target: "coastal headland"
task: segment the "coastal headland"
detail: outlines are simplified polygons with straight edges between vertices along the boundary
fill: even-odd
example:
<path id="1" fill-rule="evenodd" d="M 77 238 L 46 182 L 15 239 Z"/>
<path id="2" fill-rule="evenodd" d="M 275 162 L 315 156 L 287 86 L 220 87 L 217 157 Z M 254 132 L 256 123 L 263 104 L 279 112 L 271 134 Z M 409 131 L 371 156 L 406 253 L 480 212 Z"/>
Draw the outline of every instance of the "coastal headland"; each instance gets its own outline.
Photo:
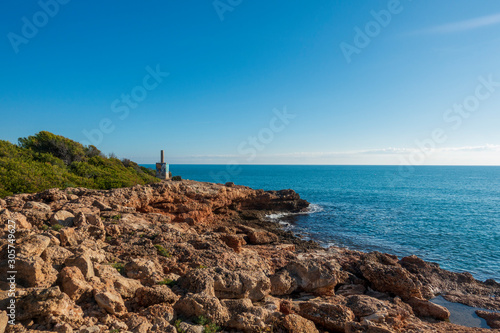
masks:
<path id="1" fill-rule="evenodd" d="M 94 190 L 83 188 L 52 189 L 32 194 L 20 194 L 0 199 L 0 288 L 0 331 L 19 332 L 256 332 L 489 332 L 493 330 L 459 326 L 449 322 L 449 310 L 429 301 L 439 294 L 449 301 L 492 310 L 500 310 L 500 284 L 492 280 L 476 281 L 471 274 L 448 272 L 415 256 L 402 258 L 378 252 L 366 253 L 337 247 L 323 248 L 313 241 L 303 240 L 265 218 L 267 214 L 305 212 L 310 204 L 292 190 L 264 191 L 236 185 L 167 180 L 160 183 L 108 190 Z M 500 328 L 500 315 L 487 312 L 481 314 L 492 328 Z"/>

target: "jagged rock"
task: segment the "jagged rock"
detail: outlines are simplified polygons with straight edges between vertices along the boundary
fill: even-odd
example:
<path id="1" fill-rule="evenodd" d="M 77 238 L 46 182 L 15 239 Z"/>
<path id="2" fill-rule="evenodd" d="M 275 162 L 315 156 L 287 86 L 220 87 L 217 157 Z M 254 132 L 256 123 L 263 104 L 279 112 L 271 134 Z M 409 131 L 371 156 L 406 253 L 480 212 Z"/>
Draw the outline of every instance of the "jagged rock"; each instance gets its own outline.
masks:
<path id="1" fill-rule="evenodd" d="M 71 257 L 73 254 L 72 252 L 60 246 L 50 246 L 52 247 L 47 247 L 41 255 L 41 258 L 48 263 L 54 266 L 62 266 L 67 258 Z"/>
<path id="2" fill-rule="evenodd" d="M 203 326 L 199 325 L 195 325 L 185 322 L 181 322 L 179 325 L 179 332 L 192 333 L 203 333 L 204 331 L 204 330 Z"/>
<path id="3" fill-rule="evenodd" d="M 242 236 L 237 235 L 225 234 L 220 236 L 222 241 L 229 247 L 233 249 L 236 253 L 241 253 L 243 247 L 246 243 Z"/>
<path id="4" fill-rule="evenodd" d="M 278 272 L 270 277 L 271 287 L 271 294 L 277 296 L 289 295 L 290 294 L 297 289 L 298 285 L 296 280 L 290 276 L 290 274 L 287 270 L 283 269 Z"/>
<path id="5" fill-rule="evenodd" d="M 271 316 L 271 312 L 259 306 L 254 306 L 251 300 L 247 298 L 242 299 L 224 300 L 221 302 L 228 312 L 229 312 L 230 318 L 225 324 L 224 326 L 245 332 L 257 332 L 264 331 L 270 328 L 268 321 Z"/>
<path id="6" fill-rule="evenodd" d="M 57 271 L 49 264 L 39 257 L 27 257 L 19 256 L 16 260 L 17 282 L 19 284 L 26 287 L 34 287 L 43 288 L 51 286 L 55 282 L 57 278 Z"/>
<path id="7" fill-rule="evenodd" d="M 79 268 L 75 267 L 66 267 L 61 270 L 60 274 L 62 289 L 71 299 L 77 302 L 82 299 L 86 298 L 91 297 L 92 293 L 92 287 L 86 282 L 85 278 Z"/>
<path id="8" fill-rule="evenodd" d="M 11 212 L 10 210 L 6 209 L 1 209 L 0 212 L 0 223 L 3 227 L 5 231 L 7 231 L 9 222 L 8 221 L 10 220 L 15 222 L 15 225 L 16 231 L 23 230 L 28 230 L 32 229 L 32 224 L 28 222 L 27 217 L 22 214 L 18 212 Z"/>
<path id="9" fill-rule="evenodd" d="M 114 268 L 109 265 L 96 265 L 96 271 L 97 275 L 103 280 L 109 281 L 113 284 L 116 291 L 123 297 L 127 298 L 131 298 L 135 295 L 137 290 L 143 286 L 139 281 L 132 279 L 127 278 L 123 276 Z"/>
<path id="10" fill-rule="evenodd" d="M 254 230 L 256 231 L 251 231 L 248 235 L 249 243 L 253 245 L 257 245 L 273 243 L 278 241 L 278 236 L 273 233 L 263 230 Z"/>
<path id="11" fill-rule="evenodd" d="M 67 211 L 63 210 L 60 210 L 53 214 L 50 220 L 51 224 L 54 225 L 59 224 L 65 227 L 69 227 L 73 226 L 73 221 L 75 217 L 73 214 Z"/>
<path id="12" fill-rule="evenodd" d="M 295 314 L 287 314 L 281 321 L 281 326 L 289 333 L 319 333 L 314 323 L 311 321 Z"/>
<path id="13" fill-rule="evenodd" d="M 230 318 L 226 308 L 221 303 L 217 297 L 211 296 L 204 294 L 189 294 L 177 301 L 174 306 L 175 311 L 182 315 L 188 317 L 186 318 L 203 316 L 217 323 L 225 323 Z"/>
<path id="14" fill-rule="evenodd" d="M 23 256 L 29 257 L 34 256 L 40 256 L 50 244 L 50 238 L 46 236 L 38 234 L 33 235 L 23 239 L 21 244 L 18 247 L 18 255 Z"/>
<path id="15" fill-rule="evenodd" d="M 332 262 L 324 262 L 320 260 L 309 260 L 291 261 L 285 268 L 289 273 L 289 275 L 295 279 L 298 288 L 307 292 L 310 292 L 318 294 L 333 294 L 334 289 L 338 284 L 346 281 L 348 277 L 347 273 L 342 271 L 341 270 L 340 266 Z"/>
<path id="16" fill-rule="evenodd" d="M 127 325 L 130 331 L 134 333 L 146 333 L 150 332 L 150 329 L 153 325 L 148 321 L 146 317 L 140 316 L 136 314 L 132 314 L 128 320 Z"/>
<path id="17" fill-rule="evenodd" d="M 366 289 L 363 285 L 355 284 L 349 284 L 345 285 L 341 285 L 334 294 L 338 295 L 343 296 L 345 297 L 353 295 L 362 295 L 365 293 Z"/>
<path id="18" fill-rule="evenodd" d="M 97 303 L 100 307 L 108 312 L 108 313 L 116 315 L 122 315 L 127 312 L 124 302 L 121 296 L 113 289 L 105 288 L 107 289 L 94 289 L 94 298 Z"/>
<path id="19" fill-rule="evenodd" d="M 69 246 L 75 246 L 81 243 L 82 240 L 77 233 L 76 234 L 75 228 L 64 228 L 60 230 L 60 235 L 61 245 L 68 247 Z"/>
<path id="20" fill-rule="evenodd" d="M 4 333 L 8 324 L 8 323 L 9 317 L 8 319 L 7 312 L 5 311 L 0 311 L 0 333 Z"/>
<path id="21" fill-rule="evenodd" d="M 65 265 L 68 266 L 73 266 L 78 267 L 83 274 L 84 276 L 87 280 L 94 276 L 94 269 L 93 264 L 90 258 L 87 254 L 83 254 L 81 255 L 77 255 L 69 258 L 65 260 Z"/>
<path id="22" fill-rule="evenodd" d="M 418 316 L 423 317 L 431 317 L 440 320 L 445 320 L 449 318 L 450 314 L 449 310 L 444 307 L 426 300 L 420 299 L 413 297 L 406 301 L 413 308 L 413 312 Z"/>
<path id="23" fill-rule="evenodd" d="M 153 261 L 143 258 L 135 258 L 125 265 L 125 270 L 126 274 L 129 278 L 142 280 L 140 281 L 144 282 L 153 282 L 161 280 L 161 266 Z"/>
<path id="24" fill-rule="evenodd" d="M 153 287 L 142 287 L 137 289 L 135 294 L 135 298 L 138 304 L 142 306 L 149 306 L 161 303 L 174 303 L 180 298 L 173 293 L 169 287 L 162 285 L 158 285 Z"/>
<path id="25" fill-rule="evenodd" d="M 167 332 L 173 328 L 170 323 L 174 320 L 175 316 L 173 306 L 169 304 L 165 303 L 160 303 L 162 304 L 157 304 L 153 305 L 141 310 L 140 315 L 145 316 L 153 324 L 152 331 L 162 331 Z"/>
<path id="26" fill-rule="evenodd" d="M 111 207 L 108 205 L 98 200 L 95 200 L 92 205 L 96 207 L 100 210 L 103 211 L 107 211 L 111 210 Z"/>
<path id="27" fill-rule="evenodd" d="M 53 318 L 57 318 L 57 321 L 68 323 L 74 328 L 80 328 L 83 321 L 83 313 L 80 307 L 76 305 L 69 297 L 68 295 L 60 291 L 59 287 L 56 286 L 48 289 L 36 290 L 30 293 L 18 301 L 18 309 L 16 321 L 23 321 L 31 319 L 35 320 L 41 324 L 47 323 L 54 320 Z"/>
<path id="28" fill-rule="evenodd" d="M 179 280 L 181 285 L 191 292 L 196 293 L 202 292 L 220 298 L 249 298 L 256 301 L 261 300 L 271 292 L 271 284 L 269 278 L 261 272 L 242 271 L 236 271 L 232 272 L 223 268 L 218 267 L 213 269 L 201 269 L 193 270 Z"/>
<path id="29" fill-rule="evenodd" d="M 344 332 L 346 327 L 347 323 L 353 321 L 355 317 L 354 313 L 346 306 L 339 304 L 309 302 L 300 302 L 298 314 L 303 317 L 310 320 L 320 327 L 337 332 Z"/>
<path id="30" fill-rule="evenodd" d="M 364 277 L 370 282 L 374 289 L 383 292 L 388 292 L 397 295 L 406 300 L 412 297 L 421 298 L 423 297 L 419 288 L 419 283 L 415 281 L 413 276 L 405 269 L 399 266 L 386 265 L 376 262 L 365 262 L 359 267 Z"/>
<path id="31" fill-rule="evenodd" d="M 50 206 L 46 204 L 39 202 L 33 201 L 29 201 L 24 204 L 23 209 L 30 209 L 37 210 L 45 212 L 50 212 L 51 210 Z"/>

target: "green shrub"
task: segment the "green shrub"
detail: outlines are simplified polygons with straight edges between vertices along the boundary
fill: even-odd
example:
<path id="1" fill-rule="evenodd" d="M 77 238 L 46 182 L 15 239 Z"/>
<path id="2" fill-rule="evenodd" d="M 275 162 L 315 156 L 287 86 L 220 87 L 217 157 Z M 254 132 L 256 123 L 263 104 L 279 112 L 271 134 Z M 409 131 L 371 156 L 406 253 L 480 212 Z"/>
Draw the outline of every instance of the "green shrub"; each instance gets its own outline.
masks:
<path id="1" fill-rule="evenodd" d="M 116 269 L 119 273 L 123 275 L 125 273 L 124 270 L 125 267 L 123 263 L 112 263 L 111 266 Z"/>
<path id="2" fill-rule="evenodd" d="M 170 287 L 171 287 L 177 284 L 177 281 L 176 281 L 170 279 L 166 278 L 163 280 L 158 282 L 158 285 L 166 285 Z"/>
<path id="3" fill-rule="evenodd" d="M 125 162 L 129 167 L 125 166 L 123 162 L 115 158 L 106 158 L 95 146 L 86 146 L 61 136 L 44 131 L 20 140 L 17 146 L 7 141 L 0 140 L 0 197 L 6 197 L 14 194 L 39 192 L 51 188 L 83 187 L 98 189 L 107 189 L 132 186 L 138 184 L 144 185 L 161 181 L 154 177 L 154 171 L 140 166 L 133 162 Z"/>
<path id="4" fill-rule="evenodd" d="M 171 255 L 165 248 L 164 249 L 161 245 L 157 244 L 153 246 L 157 249 L 158 254 L 165 257 L 171 257 Z"/>
<path id="5" fill-rule="evenodd" d="M 202 331 L 205 333 L 214 333 L 219 331 L 220 329 L 220 327 L 218 326 L 209 319 L 203 316 L 199 316 L 193 321 L 198 325 L 199 325 L 203 326 L 204 330 Z"/>
<path id="6" fill-rule="evenodd" d="M 182 179 L 182 177 L 180 176 L 173 176 L 172 179 L 174 181 L 181 181 Z"/>
<path id="7" fill-rule="evenodd" d="M 47 231 L 49 228 L 49 226 L 44 224 L 41 228 L 42 228 L 43 231 Z"/>
<path id="8" fill-rule="evenodd" d="M 61 230 L 63 227 L 61 224 L 56 224 L 52 226 L 52 230 L 57 231 Z"/>

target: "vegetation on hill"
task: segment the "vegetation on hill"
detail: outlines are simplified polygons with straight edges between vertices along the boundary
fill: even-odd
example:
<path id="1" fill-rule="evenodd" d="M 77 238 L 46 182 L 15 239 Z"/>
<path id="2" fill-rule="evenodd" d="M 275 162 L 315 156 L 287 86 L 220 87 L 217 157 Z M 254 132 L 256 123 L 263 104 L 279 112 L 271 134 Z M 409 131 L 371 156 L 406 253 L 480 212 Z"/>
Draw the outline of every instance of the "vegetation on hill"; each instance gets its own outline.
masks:
<path id="1" fill-rule="evenodd" d="M 121 161 L 114 157 L 107 158 L 94 146 L 85 146 L 69 139 L 46 131 L 42 131 L 33 136 L 19 139 L 18 146 L 6 141 L 0 140 L 0 198 L 19 193 L 31 193 L 53 188 L 80 187 L 99 189 L 106 189 L 158 182 L 154 171 L 143 167 L 127 159 Z"/>

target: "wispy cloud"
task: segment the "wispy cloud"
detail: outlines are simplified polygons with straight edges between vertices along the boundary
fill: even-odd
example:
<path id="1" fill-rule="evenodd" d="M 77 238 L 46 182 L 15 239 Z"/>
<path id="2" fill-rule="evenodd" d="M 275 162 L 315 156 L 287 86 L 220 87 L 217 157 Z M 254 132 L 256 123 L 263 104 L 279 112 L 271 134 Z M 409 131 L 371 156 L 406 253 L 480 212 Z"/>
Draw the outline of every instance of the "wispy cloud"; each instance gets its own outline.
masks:
<path id="1" fill-rule="evenodd" d="M 493 25 L 500 24 L 500 13 L 496 13 L 498 14 L 489 15 L 466 20 L 446 24 L 432 27 L 427 29 L 419 30 L 413 32 L 414 35 L 421 34 L 443 34 L 459 32 L 471 30 L 479 28 Z"/>

